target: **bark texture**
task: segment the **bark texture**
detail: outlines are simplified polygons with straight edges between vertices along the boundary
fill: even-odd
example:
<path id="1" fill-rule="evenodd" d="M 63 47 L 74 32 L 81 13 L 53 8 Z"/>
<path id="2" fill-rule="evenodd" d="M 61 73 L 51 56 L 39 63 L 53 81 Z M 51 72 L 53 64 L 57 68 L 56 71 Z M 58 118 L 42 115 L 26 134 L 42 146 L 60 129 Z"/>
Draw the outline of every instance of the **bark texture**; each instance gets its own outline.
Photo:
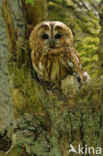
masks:
<path id="1" fill-rule="evenodd" d="M 72 0 L 64 0 L 60 3 L 54 0 L 48 0 L 48 13 L 49 15 L 48 20 L 57 20 L 62 21 L 66 24 L 72 29 L 74 37 L 74 45 L 79 53 L 82 61 L 83 65 L 88 72 L 93 77 L 97 74 L 98 70 L 97 51 L 99 39 L 98 37 L 99 29 L 99 25 L 98 21 L 99 21 L 97 8 L 97 4 L 95 0 L 83 0 L 76 2 L 78 1 Z M 13 110 L 12 105 L 10 99 L 10 86 L 8 82 L 7 62 L 8 53 L 7 42 L 7 36 L 5 30 L 5 25 L 2 17 L 2 13 L 0 11 L 0 120 L 1 118 L 0 125 L 0 129 L 4 127 L 10 123 L 13 117 Z M 18 0 L 9 0 L 11 10 L 17 37 L 18 35 L 19 41 L 21 41 L 23 37 L 25 27 L 27 27 L 26 29 L 28 29 L 28 33 L 24 33 L 28 35 L 29 34 L 32 29 L 33 25 L 35 25 L 38 19 L 32 15 L 35 11 L 34 7 L 38 5 L 31 6 L 33 7 L 31 7 L 29 3 L 28 6 L 25 6 L 24 1 Z M 39 7 L 38 7 L 36 15 L 38 15 L 40 11 L 39 12 Z M 0 0 L 0 8 L 2 5 L 2 1 L 4 0 Z M 43 3 L 40 1 L 38 6 L 41 6 Z M 32 8 L 28 11 L 27 7 Z M 26 7 L 21 7 L 23 2 L 23 5 Z M 40 18 L 42 19 L 43 18 L 42 14 Z M 26 26 L 25 25 L 25 23 L 29 23 Z M 25 15 L 27 18 L 24 17 L 24 13 Z M 47 16 L 46 13 L 45 16 Z M 42 8 L 41 11 L 43 10 Z"/>
<path id="2" fill-rule="evenodd" d="M 12 99 L 10 97 L 10 87 L 8 79 L 8 66 L 7 68 L 8 62 L 8 43 L 6 31 L 1 9 L 3 0 L 2 2 L 2 0 L 0 2 L 0 130 L 6 126 L 9 125 L 13 118 L 13 114 Z M 24 32 L 24 18 L 23 11 L 22 7 L 21 0 L 9 0 L 10 5 L 13 19 L 14 21 L 15 28 L 17 32 L 18 36 L 18 38 L 20 41 L 22 37 Z"/>
<path id="3" fill-rule="evenodd" d="M 46 85 L 39 82 L 31 65 L 30 52 L 28 41 L 28 35 L 33 23 L 29 23 L 27 18 L 25 23 L 25 34 L 21 40 L 21 41 L 18 40 L 18 36 L 15 27 L 11 13 L 10 6 L 7 0 L 3 0 L 3 9 L 2 9 L 4 20 L 6 24 L 6 30 L 8 39 L 9 55 L 8 61 L 9 73 L 9 80 L 11 87 L 11 91 L 13 100 L 14 114 L 16 118 L 10 126 L 0 133 L 0 149 L 1 155 L 12 156 L 26 156 L 30 155 L 39 156 L 72 156 L 76 154 L 69 153 L 70 145 L 71 143 L 78 150 L 78 144 L 84 147 L 86 145 L 89 147 L 93 146 L 94 148 L 99 146 L 99 147 L 103 148 L 103 98 L 103 90 L 101 86 L 103 86 L 103 79 L 94 80 L 88 84 L 84 84 L 84 86 L 79 90 L 74 83 L 69 83 L 70 77 L 62 81 L 62 86 L 53 88 L 52 90 L 48 90 Z M 27 7 L 22 0 L 23 6 Z M 28 15 L 24 14 L 26 19 Z M 81 153 L 80 155 L 89 155 Z M 91 156 L 93 155 L 93 152 L 91 152 Z M 25 14 L 25 7 L 24 12 Z M 96 156 L 96 150 L 95 154 Z"/>
<path id="4" fill-rule="evenodd" d="M 100 72 L 102 75 L 103 71 L 103 1 L 101 1 L 101 3 L 99 7 L 99 11 L 100 21 L 101 29 L 99 37 L 100 37 L 100 41 L 98 51 L 98 55 L 100 68 Z"/>

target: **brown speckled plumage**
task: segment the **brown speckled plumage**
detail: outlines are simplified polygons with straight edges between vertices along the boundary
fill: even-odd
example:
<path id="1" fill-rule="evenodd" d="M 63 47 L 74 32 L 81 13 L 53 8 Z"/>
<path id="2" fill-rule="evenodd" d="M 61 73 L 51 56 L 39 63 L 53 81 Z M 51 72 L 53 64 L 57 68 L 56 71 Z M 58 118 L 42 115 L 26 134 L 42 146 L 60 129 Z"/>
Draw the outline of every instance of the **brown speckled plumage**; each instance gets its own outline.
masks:
<path id="1" fill-rule="evenodd" d="M 61 22 L 54 21 L 56 22 L 43 22 L 37 25 L 32 31 L 30 37 L 30 45 L 32 52 L 31 51 L 32 64 L 40 80 L 45 81 L 52 83 L 58 83 L 65 77 L 69 74 L 74 75 L 79 77 L 80 81 L 81 82 L 85 81 L 86 78 L 82 70 L 82 69 L 79 57 L 77 52 L 73 47 L 73 36 L 71 30 L 66 25 Z"/>

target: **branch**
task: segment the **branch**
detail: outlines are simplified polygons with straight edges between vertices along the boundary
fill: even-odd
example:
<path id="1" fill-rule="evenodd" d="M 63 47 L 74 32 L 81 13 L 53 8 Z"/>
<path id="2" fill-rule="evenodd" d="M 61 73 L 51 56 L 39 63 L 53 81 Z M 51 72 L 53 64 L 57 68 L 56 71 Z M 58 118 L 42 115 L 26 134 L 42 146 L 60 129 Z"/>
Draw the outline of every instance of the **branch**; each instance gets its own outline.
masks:
<path id="1" fill-rule="evenodd" d="M 14 24 L 11 14 L 10 6 L 9 5 L 8 0 L 3 0 L 2 12 L 4 19 L 6 27 L 6 29 L 8 40 L 9 55 L 9 62 L 11 59 L 15 59 L 16 51 L 16 32 L 14 28 Z"/>

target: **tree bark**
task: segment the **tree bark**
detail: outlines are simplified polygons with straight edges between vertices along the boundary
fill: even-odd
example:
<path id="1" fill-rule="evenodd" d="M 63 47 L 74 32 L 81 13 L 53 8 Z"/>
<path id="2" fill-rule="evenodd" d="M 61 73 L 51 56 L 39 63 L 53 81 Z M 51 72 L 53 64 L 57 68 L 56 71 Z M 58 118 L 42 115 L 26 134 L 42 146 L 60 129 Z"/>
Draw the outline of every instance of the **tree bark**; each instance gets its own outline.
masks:
<path id="1" fill-rule="evenodd" d="M 99 72 L 100 70 L 100 74 L 103 74 L 103 2 L 102 0 L 99 6 L 99 10 L 100 22 L 101 29 L 99 37 L 100 37 L 100 41 L 98 51 L 98 56 L 100 68 Z"/>
<path id="2" fill-rule="evenodd" d="M 88 71 L 88 73 L 93 77 L 97 76 L 98 71 L 98 67 L 97 52 L 99 39 L 98 35 L 99 31 L 99 20 L 97 8 L 97 2 L 94 0 L 82 0 L 77 2 L 74 0 L 64 0 L 60 3 L 56 1 L 49 0 L 48 5 L 48 11 L 49 13 L 48 20 L 58 20 L 63 22 L 69 26 L 73 32 L 74 38 L 74 46 L 79 53 L 84 69 Z M 12 115 L 13 110 L 12 105 L 10 98 L 9 84 L 8 81 L 7 61 L 8 53 L 7 40 L 4 23 L 1 12 L 0 13 L 0 52 L 0 103 L 0 119 L 1 117 L 0 125 L 0 129 L 1 129 L 10 123 L 13 118 L 13 113 Z M 9 0 L 11 10 L 14 23 L 15 27 L 16 33 L 19 39 L 19 41 L 21 41 L 24 35 L 24 26 L 27 20 L 29 24 L 27 24 L 28 30 L 28 36 L 26 32 L 25 34 L 25 38 L 27 36 L 27 39 L 29 34 L 32 29 L 31 23 L 36 23 L 35 21 L 35 17 L 33 20 L 33 15 L 28 16 L 26 8 L 22 7 L 21 0 Z M 27 14 L 27 19 L 24 20 L 24 14 Z M 2 4 L 2 0 L 1 0 L 0 3 L 0 8 Z M 32 15 L 32 11 L 29 11 L 29 15 L 31 13 Z M 24 8 L 25 10 L 26 13 L 24 13 Z M 27 4 L 29 5 L 27 8 L 31 5 Z M 34 9 L 30 9 L 33 10 L 34 12 Z"/>
<path id="3" fill-rule="evenodd" d="M 99 20 L 98 8 L 98 4 L 96 0 L 82 0 L 78 1 L 74 0 L 64 0 L 60 2 L 61 1 L 51 0 L 50 0 L 48 4 L 49 12 L 48 11 L 48 16 L 49 20 L 58 20 L 63 22 L 69 26 L 67 27 L 70 27 L 73 33 L 74 42 L 74 46 L 79 54 L 84 68 L 89 73 L 92 78 L 96 77 L 98 72 L 97 70 L 98 66 L 98 55 L 97 53 L 99 41 L 99 33 L 100 29 Z"/>
<path id="4" fill-rule="evenodd" d="M 6 154 L 6 156 L 20 156 L 24 155 L 51 156 L 71 156 L 76 154 L 72 153 L 69 153 L 70 145 L 71 144 L 75 147 L 78 153 L 78 145 L 91 147 L 93 146 L 95 150 L 95 156 L 96 154 L 96 147 L 100 147 L 103 148 L 103 142 L 102 144 L 103 136 L 103 102 L 103 90 L 101 87 L 103 83 L 102 79 L 94 81 L 84 85 L 81 89 L 76 88 L 75 84 L 68 84 L 68 80 L 66 79 L 62 81 L 62 86 L 57 88 L 58 87 L 48 90 L 47 84 L 41 84 L 37 78 L 35 73 L 32 68 L 30 54 L 30 50 L 28 42 L 29 34 L 33 25 L 38 23 L 45 19 L 45 15 L 41 17 L 42 12 L 34 14 L 40 11 L 38 9 L 32 12 L 33 16 L 29 15 L 29 7 L 31 11 L 31 6 L 27 7 L 23 0 L 22 2 L 24 7 L 25 23 L 25 33 L 24 37 L 21 42 L 18 39 L 17 33 L 15 28 L 11 14 L 10 8 L 7 0 L 3 0 L 3 6 L 2 10 L 6 26 L 6 30 L 8 38 L 9 56 L 8 60 L 9 76 L 9 81 L 11 86 L 11 90 L 13 101 L 14 112 L 15 120 L 1 135 L 2 143 L 0 139 L 0 150 L 2 150 L 1 154 Z M 6 146 L 1 146 L 5 140 L 9 140 Z M 47 9 L 42 1 L 44 11 L 42 10 L 45 13 Z M 79 155 L 88 155 L 85 150 Z M 35 0 L 35 3 L 39 4 L 40 0 Z M 37 15 L 41 16 L 40 18 L 39 17 L 36 19 Z M 29 17 L 34 19 L 30 20 L 29 21 Z M 91 156 L 94 154 L 91 151 Z M 28 10 L 28 12 L 25 11 Z M 32 23 L 29 22 L 32 21 Z"/>

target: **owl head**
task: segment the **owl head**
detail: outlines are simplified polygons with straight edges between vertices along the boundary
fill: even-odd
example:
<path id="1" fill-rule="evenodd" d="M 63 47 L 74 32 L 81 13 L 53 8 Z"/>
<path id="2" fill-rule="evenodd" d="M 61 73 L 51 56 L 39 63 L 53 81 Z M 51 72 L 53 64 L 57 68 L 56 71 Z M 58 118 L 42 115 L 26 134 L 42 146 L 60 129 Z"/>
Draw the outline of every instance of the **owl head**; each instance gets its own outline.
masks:
<path id="1" fill-rule="evenodd" d="M 30 36 L 30 46 L 32 50 L 35 48 L 35 44 L 39 43 L 38 44 L 38 46 L 41 46 L 43 48 L 60 48 L 60 47 L 72 45 L 73 40 L 73 36 L 70 28 L 67 27 L 64 23 L 57 21 L 45 21 L 35 26 Z"/>

